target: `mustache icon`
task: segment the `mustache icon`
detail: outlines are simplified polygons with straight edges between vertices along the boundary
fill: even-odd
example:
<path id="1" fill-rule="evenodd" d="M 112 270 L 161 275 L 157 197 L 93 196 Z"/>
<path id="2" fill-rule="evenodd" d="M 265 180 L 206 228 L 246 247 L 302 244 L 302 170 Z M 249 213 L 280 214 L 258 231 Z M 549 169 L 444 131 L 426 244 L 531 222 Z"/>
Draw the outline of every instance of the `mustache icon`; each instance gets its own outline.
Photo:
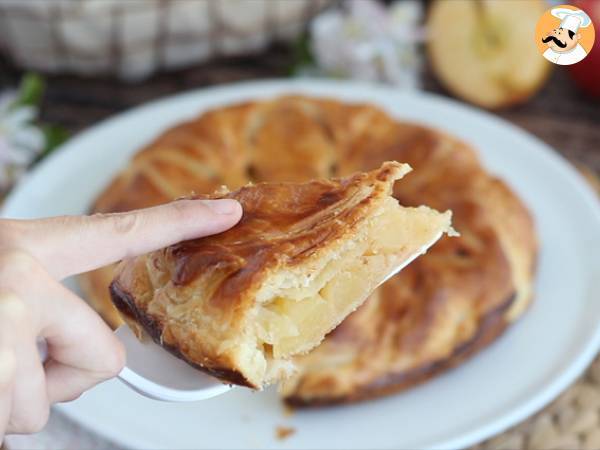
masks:
<path id="1" fill-rule="evenodd" d="M 548 36 L 544 38 L 542 38 L 542 42 L 545 43 L 552 41 L 559 47 L 562 48 L 564 48 L 568 45 L 557 38 L 554 36 Z"/>

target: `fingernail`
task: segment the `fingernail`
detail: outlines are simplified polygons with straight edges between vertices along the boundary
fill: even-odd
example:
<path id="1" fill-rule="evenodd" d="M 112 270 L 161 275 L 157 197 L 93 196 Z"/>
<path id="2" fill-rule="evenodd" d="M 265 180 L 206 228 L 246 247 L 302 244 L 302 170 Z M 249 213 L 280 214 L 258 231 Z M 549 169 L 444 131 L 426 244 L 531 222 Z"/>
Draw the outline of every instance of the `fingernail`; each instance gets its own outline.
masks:
<path id="1" fill-rule="evenodd" d="M 217 200 L 211 200 L 205 201 L 206 206 L 208 206 L 211 210 L 217 214 L 224 215 L 229 215 L 235 213 L 239 208 L 238 202 L 234 200 L 230 199 L 221 199 Z"/>

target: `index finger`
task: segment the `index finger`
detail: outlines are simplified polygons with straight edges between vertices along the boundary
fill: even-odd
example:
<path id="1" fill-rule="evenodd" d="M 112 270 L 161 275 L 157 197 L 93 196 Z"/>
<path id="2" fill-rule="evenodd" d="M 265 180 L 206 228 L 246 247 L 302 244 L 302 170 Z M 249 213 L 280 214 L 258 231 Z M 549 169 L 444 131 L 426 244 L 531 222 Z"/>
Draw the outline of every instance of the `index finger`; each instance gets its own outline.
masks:
<path id="1" fill-rule="evenodd" d="M 182 241 L 218 233 L 227 230 L 238 222 L 242 214 L 241 206 L 237 201 L 228 199 L 218 200 L 180 200 L 164 205 L 125 213 L 105 214 L 98 214 L 90 216 L 65 216 L 29 221 L 10 221 L 16 232 L 17 246 L 33 255 L 55 278 L 62 279 L 71 275 L 95 269 L 125 258 L 145 253 Z"/>

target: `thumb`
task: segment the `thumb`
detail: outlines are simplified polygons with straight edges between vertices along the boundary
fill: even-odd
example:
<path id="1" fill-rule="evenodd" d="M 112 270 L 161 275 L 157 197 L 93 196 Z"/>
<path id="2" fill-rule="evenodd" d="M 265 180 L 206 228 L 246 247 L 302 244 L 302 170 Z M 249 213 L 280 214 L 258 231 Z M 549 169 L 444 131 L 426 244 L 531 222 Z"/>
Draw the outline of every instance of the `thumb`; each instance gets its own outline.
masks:
<path id="1" fill-rule="evenodd" d="M 240 220 L 242 213 L 241 205 L 237 201 L 229 199 L 218 200 L 180 200 L 160 206 L 125 213 L 103 214 L 88 216 L 66 216 L 28 221 L 10 221 L 10 226 L 16 227 L 17 231 L 14 235 L 18 237 L 18 246 L 37 258 L 55 278 L 62 279 L 71 275 L 92 270 L 124 258 L 146 253 L 182 241 L 219 233 L 230 228 Z"/>

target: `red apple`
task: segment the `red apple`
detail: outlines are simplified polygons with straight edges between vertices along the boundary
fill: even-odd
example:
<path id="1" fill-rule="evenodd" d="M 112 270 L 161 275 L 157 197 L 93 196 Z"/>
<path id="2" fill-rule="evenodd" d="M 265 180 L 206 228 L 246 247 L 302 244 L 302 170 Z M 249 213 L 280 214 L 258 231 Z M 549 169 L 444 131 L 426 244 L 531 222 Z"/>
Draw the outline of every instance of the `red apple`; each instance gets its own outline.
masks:
<path id="1" fill-rule="evenodd" d="M 569 73 L 578 86 L 586 93 L 591 96 L 596 98 L 600 98 L 600 0 L 577 0 L 571 4 L 583 10 L 589 15 L 596 30 L 596 40 L 591 51 L 590 51 L 585 59 L 578 63 L 568 66 Z"/>

